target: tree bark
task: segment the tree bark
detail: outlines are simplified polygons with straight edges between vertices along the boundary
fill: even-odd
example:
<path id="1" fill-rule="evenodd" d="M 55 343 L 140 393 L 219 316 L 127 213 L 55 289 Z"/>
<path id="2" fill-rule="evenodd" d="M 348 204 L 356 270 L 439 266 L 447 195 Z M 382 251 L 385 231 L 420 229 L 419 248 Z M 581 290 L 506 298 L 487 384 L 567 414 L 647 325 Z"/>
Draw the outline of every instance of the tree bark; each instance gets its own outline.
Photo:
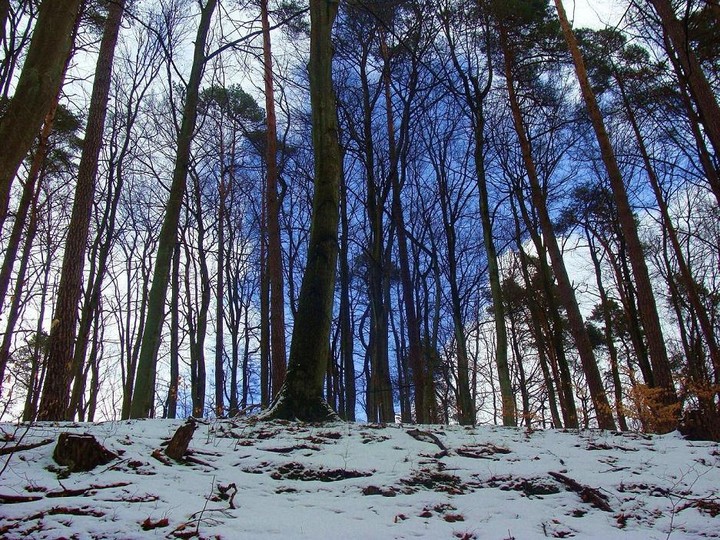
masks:
<path id="1" fill-rule="evenodd" d="M 332 78 L 332 51 L 331 32 L 338 8 L 338 0 L 310 0 L 311 33 L 309 70 L 312 117 L 312 135 L 314 151 L 315 185 L 307 263 L 301 287 L 297 314 L 294 325 L 286 381 L 266 417 L 273 418 L 297 419 L 307 421 L 321 421 L 336 417 L 323 398 L 323 388 L 330 334 L 337 255 L 340 185 L 342 163 L 339 146 L 335 95 Z"/>
<path id="2" fill-rule="evenodd" d="M 51 327 L 47 370 L 50 376 L 46 377 L 38 416 L 38 420 L 60 420 L 65 418 L 68 407 L 78 309 L 83 289 L 83 274 L 99 158 L 102 145 L 114 56 L 124 9 L 124 0 L 115 0 L 109 4 L 95 72 L 82 153 L 79 166 L 73 206 L 65 247 L 55 310 Z"/>
<path id="3" fill-rule="evenodd" d="M 75 35 L 74 31 L 82 0 L 54 0 L 42 2 L 39 7 L 38 18 L 22 71 L 17 83 L 14 95 L 0 121 L 0 139 L 4 148 L 0 155 L 0 231 L 5 221 L 9 205 L 12 184 L 19 167 L 33 143 L 53 100 L 57 95 L 62 85 L 64 68 L 72 47 Z"/>
<path id="4" fill-rule="evenodd" d="M 561 0 L 554 0 L 563 33 L 572 57 L 580 87 L 595 133 L 609 178 L 617 209 L 622 232 L 628 247 L 628 253 L 637 287 L 639 308 L 645 331 L 657 390 L 656 395 L 651 398 L 658 421 L 657 428 L 659 432 L 669 432 L 677 427 L 680 413 L 680 406 L 674 384 L 648 270 L 633 213 L 623 180 L 605 124 L 588 76 L 584 61 Z"/>

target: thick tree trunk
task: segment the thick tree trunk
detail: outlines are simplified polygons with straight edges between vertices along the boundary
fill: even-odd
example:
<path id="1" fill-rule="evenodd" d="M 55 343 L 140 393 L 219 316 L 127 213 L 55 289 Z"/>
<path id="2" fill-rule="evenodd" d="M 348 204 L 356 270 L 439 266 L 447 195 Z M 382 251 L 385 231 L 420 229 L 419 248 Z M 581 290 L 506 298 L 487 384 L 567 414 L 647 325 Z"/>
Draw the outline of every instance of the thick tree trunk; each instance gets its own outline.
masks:
<path id="1" fill-rule="evenodd" d="M 109 4 L 95 72 L 82 153 L 79 166 L 74 202 L 67 235 L 57 299 L 50 335 L 48 363 L 47 369 L 50 376 L 46 377 L 38 416 L 38 420 L 60 420 L 65 418 L 68 406 L 77 323 L 77 315 L 83 287 L 83 274 L 99 158 L 103 137 L 115 50 L 124 9 L 124 0 L 115 0 Z"/>
<path id="2" fill-rule="evenodd" d="M 617 207 L 618 215 L 623 235 L 627 243 L 629 257 L 637 287 L 639 307 L 647 340 L 656 388 L 655 395 L 649 396 L 658 419 L 657 430 L 661 432 L 671 431 L 677 427 L 680 413 L 680 406 L 673 381 L 671 370 L 649 274 L 633 213 L 624 183 L 602 115 L 590 83 L 584 60 L 562 4 L 562 0 L 555 0 L 561 27 L 572 56 L 581 91 L 592 123 Z"/>
<path id="3" fill-rule="evenodd" d="M 208 0 L 201 10 L 201 18 L 196 37 L 191 72 L 187 86 L 181 126 L 178 136 L 176 156 L 172 182 L 164 220 L 160 233 L 146 321 L 143 337 L 130 413 L 132 418 L 146 418 L 153 406 L 153 386 L 164 315 L 164 307 L 169 278 L 172 255 L 177 238 L 177 231 L 186 184 L 189 165 L 191 144 L 196 123 L 199 98 L 199 89 L 205 64 L 205 47 L 213 13 L 217 4 L 217 0 Z"/>
<path id="4" fill-rule="evenodd" d="M 0 139 L 4 148 L 0 155 L 0 231 L 5 221 L 9 205 L 12 183 L 19 167 L 32 145 L 54 98 L 58 95 L 63 79 L 64 67 L 70 54 L 75 34 L 75 27 L 82 0 L 53 0 L 40 3 L 36 25 L 20 77 L 15 88 L 15 94 L 8 104 L 4 114 L 0 120 Z"/>
<path id="5" fill-rule="evenodd" d="M 331 326 L 337 252 L 341 167 L 341 155 L 339 147 L 335 96 L 332 78 L 332 52 L 331 31 L 338 7 L 338 0 L 310 0 L 311 35 L 309 68 L 312 116 L 312 134 L 315 159 L 315 186 L 307 263 L 301 287 L 297 314 L 294 325 L 286 381 L 266 417 L 318 421 L 336 417 L 323 398 L 323 386 Z"/>

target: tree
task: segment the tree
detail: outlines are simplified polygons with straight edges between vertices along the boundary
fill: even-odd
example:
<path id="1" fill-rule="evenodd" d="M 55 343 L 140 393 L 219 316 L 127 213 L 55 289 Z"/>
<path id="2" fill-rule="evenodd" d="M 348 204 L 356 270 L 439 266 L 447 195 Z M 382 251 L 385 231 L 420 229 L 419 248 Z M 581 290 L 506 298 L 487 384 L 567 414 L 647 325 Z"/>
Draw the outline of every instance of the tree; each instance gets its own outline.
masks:
<path id="1" fill-rule="evenodd" d="M 138 362 L 130 414 L 132 418 L 146 418 L 152 407 L 157 358 L 164 316 L 164 305 L 168 286 L 171 262 L 175 244 L 177 240 L 177 231 L 186 185 L 189 166 L 191 145 L 196 123 L 199 98 L 199 90 L 206 61 L 205 48 L 213 14 L 218 0 L 208 0 L 201 8 L 201 16 L 196 36 L 191 71 L 186 87 L 181 126 L 178 135 L 176 155 L 170 192 L 167 202 L 165 216 L 160 233 L 146 320 L 143 333 L 142 345 Z"/>
<path id="2" fill-rule="evenodd" d="M 698 111 L 699 116 L 716 154 L 720 153 L 720 108 L 715 94 L 694 51 L 691 47 L 687 29 L 687 23 L 678 19 L 672 4 L 669 0 L 646 0 L 654 9 L 660 19 L 663 30 L 669 39 L 680 66 L 685 80 L 679 83 L 687 84 Z"/>
<path id="3" fill-rule="evenodd" d="M 491 63 L 488 35 L 490 31 L 486 14 L 478 12 L 460 3 L 456 12 L 452 9 L 444 10 L 442 23 L 444 33 L 448 44 L 450 60 L 460 80 L 460 89 L 456 91 L 470 115 L 474 145 L 473 156 L 480 203 L 480 216 L 483 232 L 483 240 L 487 255 L 489 279 L 495 319 L 496 345 L 496 360 L 501 390 L 503 409 L 503 425 L 516 425 L 516 409 L 507 357 L 507 336 L 497 250 L 493 236 L 493 223 L 488 190 L 488 182 L 485 159 L 486 145 L 486 101 L 492 86 L 492 66 L 485 66 L 486 77 L 484 81 L 479 77 L 483 69 L 482 62 Z M 481 27 L 481 43 L 473 43 L 462 50 L 458 42 L 460 38 L 452 28 L 459 27 L 462 18 L 473 21 L 473 27 L 465 30 L 472 37 L 476 34 L 475 23 Z M 461 393 L 465 394 L 469 384 L 467 378 L 467 367 L 459 367 L 459 383 Z M 474 411 L 465 410 L 461 423 L 473 423 L 475 418 Z M 461 407 L 465 409 L 471 406 L 468 396 L 464 395 Z M 475 47 L 482 48 L 485 56 L 484 60 L 474 51 Z"/>
<path id="4" fill-rule="evenodd" d="M 528 135 L 516 89 L 514 68 L 517 64 L 515 52 L 510 44 L 510 38 L 506 20 L 501 19 L 499 25 L 500 42 L 504 57 L 504 71 L 515 130 L 520 144 L 522 156 L 531 190 L 533 204 L 538 215 L 540 225 L 550 257 L 554 273 L 557 279 L 560 297 L 568 315 L 570 327 L 585 374 L 598 420 L 598 424 L 601 429 L 616 429 L 615 424 L 591 344 L 570 280 L 548 211 L 546 197 L 543 191 L 533 155 L 532 145 Z M 523 22 L 517 20 L 520 9 L 515 9 L 514 23 Z M 540 27 L 545 21 L 532 21 Z M 513 41 L 517 44 L 517 36 L 513 35 Z"/>
<path id="5" fill-rule="evenodd" d="M 52 376 L 46 377 L 38 416 L 39 420 L 60 420 L 66 417 L 69 402 L 69 389 L 72 370 L 78 306 L 82 295 L 83 274 L 98 167 L 110 90 L 113 61 L 125 4 L 125 0 L 115 0 L 109 4 L 96 66 L 82 153 L 79 168 L 72 214 L 65 246 L 59 289 L 50 335 L 48 369 Z"/>
<path id="6" fill-rule="evenodd" d="M 310 0 L 310 16 L 311 24 L 309 69 L 312 118 L 312 136 L 315 160 L 315 189 L 313 199 L 311 228 L 306 267 L 301 286 L 298 310 L 293 329 L 288 369 L 286 379 L 275 401 L 264 417 L 309 421 L 321 421 L 336 417 L 323 398 L 323 384 L 328 360 L 337 253 L 341 167 L 341 155 L 339 147 L 335 97 L 332 79 L 332 51 L 331 32 L 338 8 L 338 0 Z"/>
<path id="7" fill-rule="evenodd" d="M 3 143 L 3 150 L 0 154 L 0 230 L 4 224 L 9 205 L 12 183 L 20 165 L 29 150 L 62 83 L 64 67 L 71 50 L 75 34 L 74 29 L 83 0 L 44 0 L 40 6 L 36 25 L 26 59 L 13 96 L 8 105 L 4 115 L 0 119 L 0 139 Z"/>
<path id="8" fill-rule="evenodd" d="M 267 268 L 270 292 L 271 364 L 272 368 L 271 387 L 271 397 L 275 397 L 284 380 L 286 370 L 285 311 L 282 263 L 282 253 L 279 222 L 280 204 L 278 193 L 277 130 L 271 37 L 267 0 L 261 0 L 261 12 L 263 43 L 263 72 L 265 92 L 266 120 L 266 169 L 265 200 L 266 208 L 265 212 L 267 232 Z"/>
<path id="9" fill-rule="evenodd" d="M 657 396 L 652 397 L 658 418 L 658 429 L 661 433 L 676 429 L 680 410 L 656 304 L 642 245 L 639 238 L 633 213 L 620 169 L 596 98 L 591 86 L 584 60 L 574 33 L 569 22 L 561 0 L 554 0 L 563 33 L 572 57 L 581 92 L 591 120 L 617 207 L 618 215 L 624 238 L 627 243 L 628 253 L 637 287 L 639 307 L 648 344 L 655 382 L 657 387 Z"/>

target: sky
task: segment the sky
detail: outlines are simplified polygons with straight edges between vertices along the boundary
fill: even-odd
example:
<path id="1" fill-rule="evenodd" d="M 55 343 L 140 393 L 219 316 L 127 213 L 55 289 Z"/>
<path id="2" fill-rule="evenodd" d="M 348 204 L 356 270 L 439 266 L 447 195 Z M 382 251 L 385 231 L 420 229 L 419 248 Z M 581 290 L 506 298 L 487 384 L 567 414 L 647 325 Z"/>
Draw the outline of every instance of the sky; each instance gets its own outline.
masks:
<path id="1" fill-rule="evenodd" d="M 574 20 L 574 26 L 577 28 L 584 27 L 599 28 L 609 25 L 615 25 L 623 14 L 625 7 L 624 3 L 619 2 L 616 0 L 564 0 L 564 5 L 569 17 Z"/>

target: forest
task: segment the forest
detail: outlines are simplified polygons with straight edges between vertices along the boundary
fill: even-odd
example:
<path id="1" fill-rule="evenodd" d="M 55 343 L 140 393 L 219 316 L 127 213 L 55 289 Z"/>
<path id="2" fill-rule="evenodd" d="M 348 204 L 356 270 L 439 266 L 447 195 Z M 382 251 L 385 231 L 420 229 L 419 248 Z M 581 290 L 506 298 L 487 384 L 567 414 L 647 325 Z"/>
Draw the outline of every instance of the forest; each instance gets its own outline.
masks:
<path id="1" fill-rule="evenodd" d="M 619 23 L 587 30 L 574 25 L 574 2 L 533 0 L 0 0 L 0 419 L 100 421 L 104 419 L 265 416 L 274 418 L 353 421 L 600 429 L 665 433 L 678 429 L 691 438 L 720 440 L 720 6 L 716 0 L 616 0 Z"/>

